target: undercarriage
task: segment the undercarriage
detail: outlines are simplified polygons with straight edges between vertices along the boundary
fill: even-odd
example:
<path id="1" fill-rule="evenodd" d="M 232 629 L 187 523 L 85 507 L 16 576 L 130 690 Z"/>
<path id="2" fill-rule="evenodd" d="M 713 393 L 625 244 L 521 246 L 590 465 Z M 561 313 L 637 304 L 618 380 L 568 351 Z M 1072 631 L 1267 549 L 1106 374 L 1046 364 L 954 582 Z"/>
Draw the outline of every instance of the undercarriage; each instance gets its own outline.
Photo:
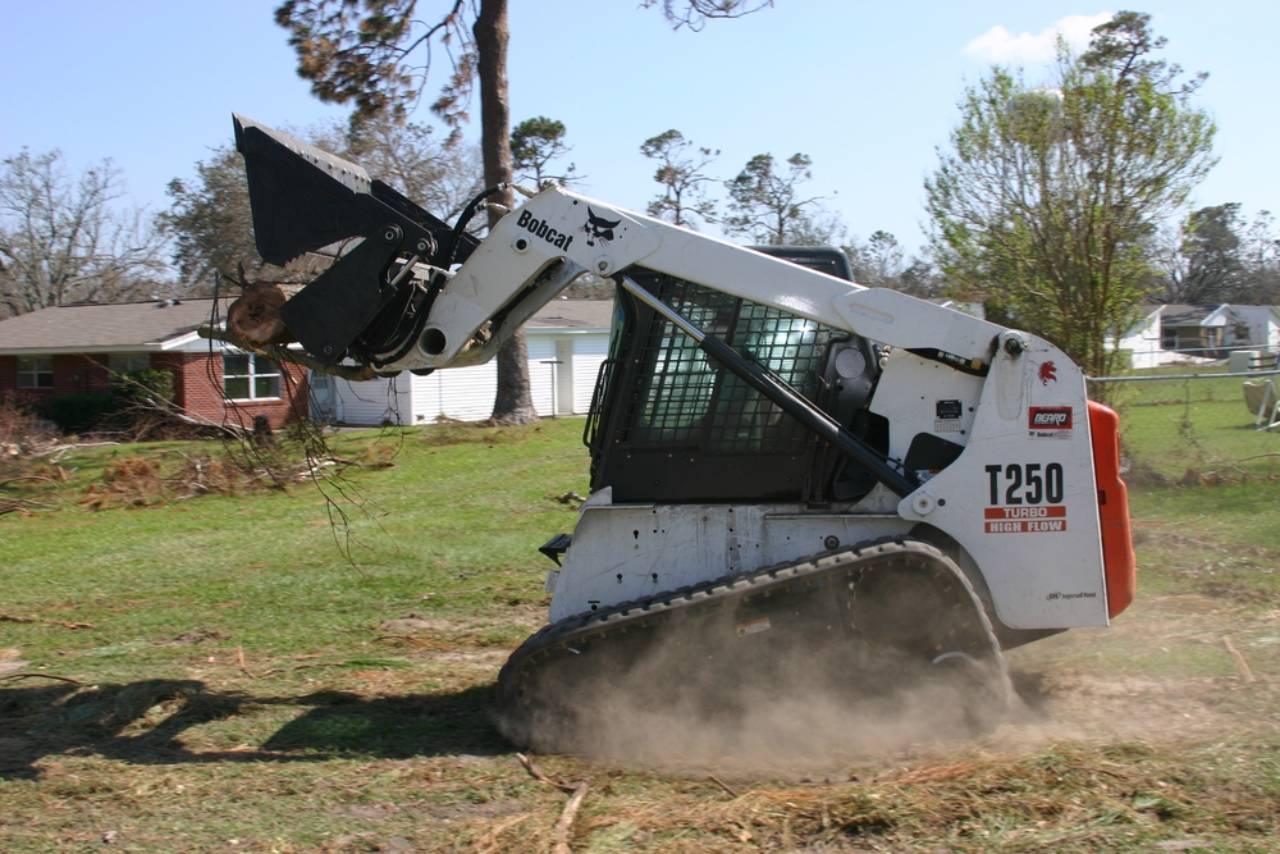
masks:
<path id="1" fill-rule="evenodd" d="M 677 709 L 733 730 L 736 722 L 759 707 L 791 695 L 843 704 L 853 714 L 872 707 L 898 714 L 919 685 L 947 686 L 946 696 L 935 694 L 928 729 L 938 732 L 968 731 L 1000 718 L 1012 696 L 1001 648 L 978 595 L 961 570 L 939 550 L 919 540 L 893 539 L 726 577 L 567 618 L 547 626 L 522 644 L 500 672 L 497 691 L 499 727 L 512 742 L 546 752 L 604 751 L 632 755 L 645 753 L 642 745 L 627 744 L 631 737 L 650 738 L 636 718 Z"/>

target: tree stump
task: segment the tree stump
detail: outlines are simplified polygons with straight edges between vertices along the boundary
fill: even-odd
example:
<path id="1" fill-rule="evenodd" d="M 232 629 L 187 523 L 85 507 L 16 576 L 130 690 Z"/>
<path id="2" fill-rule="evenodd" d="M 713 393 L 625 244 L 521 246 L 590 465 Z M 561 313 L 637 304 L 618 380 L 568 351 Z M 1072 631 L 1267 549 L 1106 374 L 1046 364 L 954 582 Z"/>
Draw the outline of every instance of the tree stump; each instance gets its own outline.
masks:
<path id="1" fill-rule="evenodd" d="M 280 307 L 299 290 L 300 286 L 286 286 L 269 282 L 255 282 L 244 285 L 242 294 L 229 307 L 227 315 L 227 331 L 230 338 L 257 347 L 286 344 L 295 340 L 280 317 Z"/>

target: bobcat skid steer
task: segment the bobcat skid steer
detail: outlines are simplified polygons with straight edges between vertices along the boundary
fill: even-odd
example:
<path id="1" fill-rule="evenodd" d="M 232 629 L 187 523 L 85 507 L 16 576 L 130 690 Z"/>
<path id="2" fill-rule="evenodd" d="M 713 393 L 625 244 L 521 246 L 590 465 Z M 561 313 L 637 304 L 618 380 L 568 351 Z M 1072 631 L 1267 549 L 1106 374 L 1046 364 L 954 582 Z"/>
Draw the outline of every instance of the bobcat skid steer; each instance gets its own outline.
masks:
<path id="1" fill-rule="evenodd" d="M 884 697 L 921 674 L 962 680 L 997 706 L 1009 696 L 1002 650 L 1078 626 L 1103 626 L 1132 601 L 1135 575 L 1125 487 L 1118 475 L 1117 416 L 1088 398 L 1081 370 L 1048 341 L 889 290 L 859 287 L 839 251 L 821 249 L 748 249 L 555 187 L 529 194 L 481 239 L 465 231 L 484 193 L 450 226 L 352 164 L 243 117 L 235 117 L 237 146 L 246 159 L 258 251 L 273 264 L 346 241 L 334 264 L 279 309 L 288 333 L 320 362 L 366 365 L 385 375 L 473 365 L 489 360 L 530 315 L 588 270 L 618 285 L 609 355 L 601 367 L 583 437 L 591 459 L 591 490 L 572 533 L 555 535 L 539 549 L 551 559 L 549 624 L 514 651 L 498 677 L 500 724 L 513 742 L 545 749 L 573 747 L 574 734 L 604 699 L 646 680 L 651 704 L 695 684 L 707 714 L 733 714 L 735 688 L 745 683 L 795 692 L 800 670 L 814 684 Z"/>

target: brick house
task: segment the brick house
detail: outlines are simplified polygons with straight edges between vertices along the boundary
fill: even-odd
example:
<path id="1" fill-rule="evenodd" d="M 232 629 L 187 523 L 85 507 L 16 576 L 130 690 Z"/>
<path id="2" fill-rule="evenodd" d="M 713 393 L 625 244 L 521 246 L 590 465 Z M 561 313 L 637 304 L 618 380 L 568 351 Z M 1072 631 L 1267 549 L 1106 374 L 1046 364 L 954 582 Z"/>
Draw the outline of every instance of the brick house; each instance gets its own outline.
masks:
<path id="1" fill-rule="evenodd" d="M 112 304 L 73 305 L 48 308 L 0 321 L 0 398 L 11 396 L 30 401 L 66 394 L 107 391 L 113 373 L 149 369 L 167 370 L 173 373 L 175 402 L 186 413 L 201 420 L 250 426 L 257 415 L 265 415 L 275 428 L 307 413 L 308 371 L 298 365 L 278 365 L 215 342 L 200 338 L 195 330 L 210 320 L 212 299 L 184 299 Z"/>

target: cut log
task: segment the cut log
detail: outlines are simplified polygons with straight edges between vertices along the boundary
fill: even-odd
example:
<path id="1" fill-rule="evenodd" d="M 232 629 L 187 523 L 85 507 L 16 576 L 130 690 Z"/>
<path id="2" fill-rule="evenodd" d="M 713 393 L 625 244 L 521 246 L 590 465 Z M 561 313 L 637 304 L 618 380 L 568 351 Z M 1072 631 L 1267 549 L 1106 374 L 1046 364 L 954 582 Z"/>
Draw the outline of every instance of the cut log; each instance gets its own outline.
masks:
<path id="1" fill-rule="evenodd" d="M 298 285 L 284 285 L 268 282 L 257 282 L 245 285 L 242 294 L 229 307 L 227 317 L 227 332 L 232 339 L 242 341 L 257 347 L 289 343 L 295 341 L 280 316 L 280 307 L 302 287 Z"/>

